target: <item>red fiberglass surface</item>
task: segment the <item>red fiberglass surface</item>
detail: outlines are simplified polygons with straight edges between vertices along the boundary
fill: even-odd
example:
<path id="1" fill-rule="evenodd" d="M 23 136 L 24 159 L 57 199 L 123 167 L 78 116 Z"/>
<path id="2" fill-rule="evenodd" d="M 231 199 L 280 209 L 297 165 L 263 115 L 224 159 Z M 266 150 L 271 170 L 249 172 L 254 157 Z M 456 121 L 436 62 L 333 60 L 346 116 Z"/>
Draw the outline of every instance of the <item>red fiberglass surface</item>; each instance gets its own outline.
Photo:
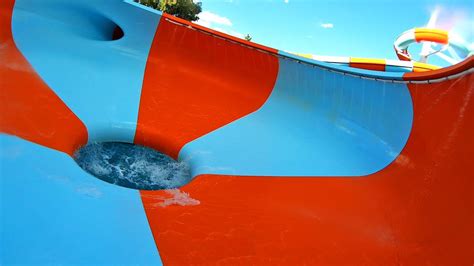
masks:
<path id="1" fill-rule="evenodd" d="M 272 91 L 278 73 L 278 60 L 275 56 L 207 35 L 175 24 L 165 14 L 161 19 L 147 62 L 140 104 L 137 128 L 135 138 L 135 143 L 146 145 L 166 153 L 173 157 L 177 158 L 179 150 L 187 143 L 203 135 L 250 113 L 262 106 Z"/>
<path id="2" fill-rule="evenodd" d="M 72 155 L 77 148 L 87 142 L 87 130 L 82 122 L 44 82 L 22 55 L 15 45 L 11 32 L 11 17 L 14 0 L 7 0 L 1 4 L 0 29 L 0 42 L 3 47 L 0 50 L 0 57 L 9 64 L 0 64 L 0 86 L 1 90 L 0 97 L 0 132 L 15 135 L 28 140 Z"/>
<path id="3" fill-rule="evenodd" d="M 141 191 L 142 198 L 152 231 L 163 262 L 170 265 L 201 264 L 240 264 L 247 265 L 270 264 L 320 264 L 324 265 L 338 263 L 383 265 L 388 264 L 468 264 L 474 262 L 474 218 L 473 185 L 474 170 L 472 166 L 474 126 L 474 73 L 432 84 L 408 84 L 414 107 L 414 124 L 408 143 L 397 159 L 385 169 L 372 175 L 354 178 L 334 177 L 321 178 L 202 175 L 180 189 L 201 203 L 195 206 L 172 205 L 162 209 L 157 202 L 171 195 L 165 191 Z M 151 116 L 141 113 L 151 107 L 147 102 L 140 107 L 140 123 L 157 125 L 165 121 L 168 128 L 176 129 L 174 140 L 153 144 L 138 137 L 136 141 L 158 147 L 175 156 L 186 142 L 230 120 L 221 118 L 226 115 L 236 116 L 231 102 L 242 99 L 233 97 L 233 87 L 213 98 L 215 91 L 206 86 L 206 92 L 193 95 L 193 100 L 184 96 L 185 90 L 173 90 L 173 106 L 165 107 L 167 114 Z M 181 85 L 194 85 L 197 78 L 203 81 L 211 68 L 213 74 L 234 80 L 215 56 L 223 50 L 201 49 L 197 57 L 187 53 L 183 43 L 190 43 L 196 47 L 209 41 L 210 36 L 197 32 L 191 32 L 178 44 L 173 43 L 170 34 L 185 28 L 161 20 L 146 70 L 166 72 L 166 66 L 176 66 L 186 62 L 190 72 L 173 81 Z M 266 85 L 270 86 L 276 67 L 260 71 L 260 83 L 252 83 L 261 90 L 251 90 L 261 98 L 238 113 L 242 115 L 258 106 L 268 93 Z M 166 83 L 174 80 L 168 76 L 162 81 L 146 76 L 145 87 L 160 84 L 153 90 L 166 92 Z M 445 70 L 447 74 L 472 67 L 473 62 L 471 58 L 464 64 Z M 246 59 L 234 58 L 232 69 L 245 70 Z M 206 61 L 184 59 L 189 57 L 213 59 Z M 219 41 L 214 41 L 216 49 L 232 49 L 221 47 Z M 212 103 L 219 99 L 227 99 L 223 105 Z M 444 76 L 439 70 L 434 77 Z M 408 79 L 416 79 L 417 75 L 409 75 Z M 260 60 L 272 60 L 262 55 Z"/>

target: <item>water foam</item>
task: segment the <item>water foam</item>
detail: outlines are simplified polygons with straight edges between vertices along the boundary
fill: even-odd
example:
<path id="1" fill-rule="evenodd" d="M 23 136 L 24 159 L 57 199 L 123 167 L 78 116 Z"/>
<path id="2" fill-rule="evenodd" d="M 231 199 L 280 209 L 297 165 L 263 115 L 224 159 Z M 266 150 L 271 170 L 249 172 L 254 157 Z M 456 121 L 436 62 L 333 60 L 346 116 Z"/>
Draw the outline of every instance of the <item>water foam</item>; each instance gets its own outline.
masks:
<path id="1" fill-rule="evenodd" d="M 155 150 L 142 146 L 127 143 L 113 142 L 105 142 L 101 143 L 92 143 L 87 145 L 75 152 L 75 160 L 81 168 L 100 179 L 110 183 L 129 188 L 144 190 L 148 190 L 171 189 L 180 187 L 187 183 L 191 180 L 190 169 L 189 165 L 185 162 L 179 162 L 174 160 L 168 156 Z"/>

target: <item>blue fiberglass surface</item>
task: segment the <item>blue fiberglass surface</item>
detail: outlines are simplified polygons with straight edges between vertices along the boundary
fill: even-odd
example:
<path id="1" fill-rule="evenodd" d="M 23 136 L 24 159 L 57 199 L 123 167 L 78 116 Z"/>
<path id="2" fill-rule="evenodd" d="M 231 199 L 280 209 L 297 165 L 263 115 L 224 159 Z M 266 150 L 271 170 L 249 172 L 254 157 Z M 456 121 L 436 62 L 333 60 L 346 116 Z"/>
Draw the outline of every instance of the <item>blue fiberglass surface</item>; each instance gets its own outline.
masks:
<path id="1" fill-rule="evenodd" d="M 117 141 L 132 142 L 134 138 L 143 78 L 147 59 L 161 13 L 120 0 L 87 0 L 81 1 L 59 0 L 16 0 L 12 20 L 12 28 L 15 44 L 40 76 L 86 125 L 89 133 L 89 141 Z M 125 35 L 120 39 L 111 40 L 116 25 L 120 26 Z"/>
<path id="2" fill-rule="evenodd" d="M 185 145 L 180 152 L 179 158 L 190 162 L 192 175 L 207 174 L 249 175 L 268 176 L 357 176 L 368 175 L 384 168 L 396 158 L 405 145 L 411 130 L 413 115 L 411 96 L 405 84 L 364 79 L 332 72 L 288 59 L 280 59 L 279 74 L 273 91 L 266 103 L 257 111 L 212 132 Z"/>
<path id="3" fill-rule="evenodd" d="M 153 239 L 138 191 L 109 184 L 87 174 L 68 155 L 26 141 L 12 136 L 0 135 L 0 193 L 1 199 L 0 218 L 0 265 L 19 264 L 62 264 L 119 265 L 134 264 L 161 265 L 161 261 Z"/>

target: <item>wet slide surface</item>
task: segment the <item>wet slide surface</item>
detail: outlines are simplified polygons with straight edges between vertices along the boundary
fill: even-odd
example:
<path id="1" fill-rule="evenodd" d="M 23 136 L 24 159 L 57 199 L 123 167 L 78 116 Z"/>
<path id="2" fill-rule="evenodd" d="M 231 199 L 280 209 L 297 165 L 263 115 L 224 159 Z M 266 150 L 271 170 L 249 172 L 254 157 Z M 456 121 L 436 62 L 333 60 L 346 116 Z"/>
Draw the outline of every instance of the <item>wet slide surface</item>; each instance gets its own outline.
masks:
<path id="1" fill-rule="evenodd" d="M 472 57 L 458 66 L 425 74 L 393 74 L 339 67 L 287 55 L 279 51 L 233 38 L 127 2 L 85 1 L 77 6 L 65 1 L 51 0 L 40 2 L 20 0 L 0 3 L 2 25 L 0 77 L 2 103 L 0 121 L 1 139 L 2 223 L 1 262 L 5 264 L 21 263 L 202 264 L 324 264 L 471 264 L 474 258 L 473 148 L 474 122 Z M 104 140 L 131 142 L 148 146 L 190 163 L 194 180 L 180 189 L 164 191 L 138 191 L 110 185 L 83 172 L 69 156 L 84 143 Z M 126 34 L 120 40 L 107 40 L 110 28 L 118 24 Z M 71 16 L 89 28 L 77 28 L 61 21 Z M 405 81 L 422 80 L 418 84 Z"/>

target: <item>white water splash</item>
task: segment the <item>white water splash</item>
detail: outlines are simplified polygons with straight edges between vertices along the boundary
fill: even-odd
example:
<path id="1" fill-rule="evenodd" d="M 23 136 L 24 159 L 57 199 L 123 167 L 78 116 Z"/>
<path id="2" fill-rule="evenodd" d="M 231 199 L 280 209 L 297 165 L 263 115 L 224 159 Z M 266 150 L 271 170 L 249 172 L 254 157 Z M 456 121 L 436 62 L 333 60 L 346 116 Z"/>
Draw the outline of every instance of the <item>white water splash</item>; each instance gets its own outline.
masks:
<path id="1" fill-rule="evenodd" d="M 186 162 L 178 162 L 163 154 L 149 148 L 132 144 L 113 142 L 106 142 L 104 143 L 94 143 L 86 145 L 75 153 L 76 162 L 85 170 L 98 178 L 110 183 L 130 188 L 146 190 L 151 190 L 177 188 L 187 183 L 191 180 L 190 169 Z"/>
<path id="2" fill-rule="evenodd" d="M 190 206 L 199 205 L 201 201 L 191 198 L 188 193 L 181 191 L 178 189 L 173 189 L 171 190 L 167 190 L 167 193 L 171 195 L 173 197 L 169 198 L 163 199 L 164 200 L 156 205 L 163 207 L 173 205 L 186 206 Z"/>

